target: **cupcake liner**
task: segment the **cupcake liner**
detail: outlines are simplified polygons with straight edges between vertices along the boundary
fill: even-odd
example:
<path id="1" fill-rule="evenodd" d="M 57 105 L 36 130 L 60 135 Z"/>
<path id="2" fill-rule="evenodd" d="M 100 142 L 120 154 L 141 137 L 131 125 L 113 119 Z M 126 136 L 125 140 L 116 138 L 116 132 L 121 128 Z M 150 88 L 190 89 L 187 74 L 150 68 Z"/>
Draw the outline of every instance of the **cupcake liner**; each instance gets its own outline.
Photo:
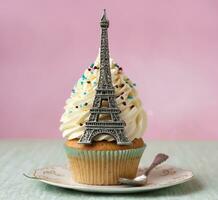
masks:
<path id="1" fill-rule="evenodd" d="M 134 178 L 137 172 L 139 162 L 145 148 L 145 146 L 139 148 L 122 150 L 83 150 L 72 148 L 65 146 L 65 150 L 69 160 L 71 172 L 74 180 L 80 183 L 88 184 L 101 185 L 109 185 L 118 184 L 119 177 Z"/>

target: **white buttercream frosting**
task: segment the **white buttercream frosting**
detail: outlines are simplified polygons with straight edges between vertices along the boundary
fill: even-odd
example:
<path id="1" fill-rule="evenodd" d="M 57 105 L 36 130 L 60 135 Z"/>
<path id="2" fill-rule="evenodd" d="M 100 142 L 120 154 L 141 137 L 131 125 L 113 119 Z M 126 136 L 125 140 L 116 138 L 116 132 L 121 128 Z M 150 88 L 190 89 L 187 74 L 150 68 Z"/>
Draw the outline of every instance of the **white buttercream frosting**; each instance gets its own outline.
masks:
<path id="1" fill-rule="evenodd" d="M 100 59 L 99 54 L 94 64 L 89 67 L 78 81 L 71 93 L 71 97 L 67 99 L 65 107 L 64 106 L 65 111 L 61 118 L 61 124 L 60 129 L 63 134 L 63 136 L 69 140 L 71 139 L 80 138 L 83 134 L 85 130 L 85 124 L 88 120 L 90 114 L 89 111 L 91 109 L 95 95 L 99 76 L 100 72 L 99 68 L 100 66 Z M 112 82 L 115 88 L 116 101 L 118 106 L 121 111 L 120 118 L 126 122 L 125 131 L 126 136 L 128 137 L 130 141 L 134 140 L 136 138 L 140 138 L 144 133 L 146 126 L 146 115 L 143 109 L 142 105 L 135 88 L 135 84 L 124 74 L 122 69 L 110 58 L 110 63 Z M 93 139 L 97 141 L 105 140 L 110 141 L 115 139 L 108 135 L 100 135 Z"/>

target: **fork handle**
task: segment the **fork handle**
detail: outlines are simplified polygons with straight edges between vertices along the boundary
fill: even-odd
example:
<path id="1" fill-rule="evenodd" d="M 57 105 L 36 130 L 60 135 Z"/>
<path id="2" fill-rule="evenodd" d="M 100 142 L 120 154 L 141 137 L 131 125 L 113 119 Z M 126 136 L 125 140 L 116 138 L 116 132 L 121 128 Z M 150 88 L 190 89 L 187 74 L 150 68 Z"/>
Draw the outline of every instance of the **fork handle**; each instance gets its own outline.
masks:
<path id="1" fill-rule="evenodd" d="M 170 157 L 168 155 L 161 153 L 160 153 L 156 155 L 152 163 L 149 167 L 144 174 L 146 175 L 144 176 L 148 176 L 151 171 L 152 170 L 158 165 L 162 163 L 168 159 Z"/>

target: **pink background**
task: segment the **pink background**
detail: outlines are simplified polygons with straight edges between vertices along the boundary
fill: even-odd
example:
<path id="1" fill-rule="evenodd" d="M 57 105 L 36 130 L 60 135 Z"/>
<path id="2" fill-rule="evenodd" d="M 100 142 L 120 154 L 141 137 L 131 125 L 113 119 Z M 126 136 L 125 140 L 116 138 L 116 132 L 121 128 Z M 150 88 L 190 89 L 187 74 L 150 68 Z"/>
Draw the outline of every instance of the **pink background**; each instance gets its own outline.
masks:
<path id="1" fill-rule="evenodd" d="M 59 130 L 59 121 L 66 99 L 70 94 L 71 89 L 86 67 L 94 61 L 98 51 L 100 34 L 99 21 L 103 8 L 107 9 L 110 22 L 109 36 L 111 56 L 122 66 L 129 77 L 137 83 L 137 87 L 145 108 L 148 114 L 148 127 L 145 138 L 154 139 L 218 139 L 218 32 L 218 1 L 212 0 L 184 0 L 180 1 L 160 0 L 109 1 L 97 0 L 88 1 L 82 0 L 78 1 L 68 0 L 0 0 L 0 83 L 1 87 L 0 108 L 0 134 L 2 138 L 11 137 L 61 137 Z"/>

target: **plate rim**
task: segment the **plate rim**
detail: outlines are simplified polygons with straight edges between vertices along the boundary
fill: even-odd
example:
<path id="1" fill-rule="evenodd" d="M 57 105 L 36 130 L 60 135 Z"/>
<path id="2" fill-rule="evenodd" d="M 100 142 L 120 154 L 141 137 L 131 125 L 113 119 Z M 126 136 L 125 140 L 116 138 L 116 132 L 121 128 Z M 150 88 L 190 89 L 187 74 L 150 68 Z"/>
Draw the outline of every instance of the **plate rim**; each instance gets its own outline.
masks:
<path id="1" fill-rule="evenodd" d="M 47 184 L 50 185 L 62 188 L 80 191 L 86 192 L 99 193 L 126 193 L 143 192 L 155 190 L 169 187 L 181 184 L 191 180 L 194 176 L 193 172 L 191 170 L 187 170 L 171 165 L 165 164 L 161 166 L 158 167 L 163 167 L 163 166 L 167 167 L 176 168 L 185 171 L 189 174 L 189 176 L 182 179 L 171 181 L 172 182 L 166 184 L 162 184 L 158 186 L 151 186 L 151 187 L 144 185 L 146 186 L 133 186 L 135 187 L 129 186 L 120 187 L 112 186 L 89 185 L 77 183 L 74 185 L 70 185 L 61 183 L 53 182 L 49 180 L 40 178 L 34 176 L 35 173 L 40 170 L 52 168 L 59 167 L 67 169 L 66 166 L 62 165 L 57 166 L 50 166 L 44 167 L 37 169 L 34 170 L 32 174 L 32 178 L 34 178 L 39 181 Z M 140 166 L 139 168 L 145 168 L 141 166 Z"/>

